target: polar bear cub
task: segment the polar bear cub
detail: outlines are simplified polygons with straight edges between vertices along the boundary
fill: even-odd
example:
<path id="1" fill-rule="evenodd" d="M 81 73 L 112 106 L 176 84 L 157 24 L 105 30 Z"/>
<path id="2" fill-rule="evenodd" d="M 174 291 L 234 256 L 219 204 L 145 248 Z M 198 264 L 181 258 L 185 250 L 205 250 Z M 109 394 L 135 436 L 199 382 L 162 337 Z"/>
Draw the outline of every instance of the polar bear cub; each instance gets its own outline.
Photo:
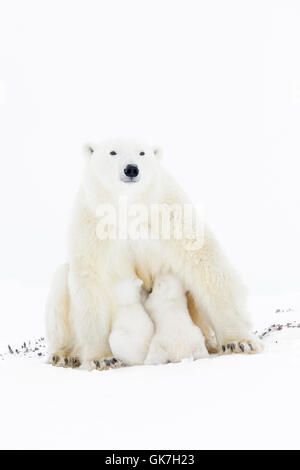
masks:
<path id="1" fill-rule="evenodd" d="M 109 339 L 110 348 L 114 356 L 121 360 L 127 365 L 134 365 L 143 364 L 148 351 L 149 347 L 154 331 L 153 323 L 149 316 L 142 305 L 145 299 L 145 293 L 142 288 L 142 282 L 138 277 L 117 282 L 115 288 L 117 304 L 116 312 L 112 327 L 111 333 Z"/>
<path id="2" fill-rule="evenodd" d="M 196 359 L 208 356 L 203 335 L 201 331 L 192 321 L 188 312 L 187 301 L 183 285 L 179 279 L 171 274 L 161 274 L 155 278 L 152 292 L 149 296 L 145 303 L 145 308 L 150 315 L 155 325 L 156 332 L 152 339 L 145 363 L 149 365 L 160 364 L 168 362 L 178 362 L 185 358 L 191 358 Z"/>

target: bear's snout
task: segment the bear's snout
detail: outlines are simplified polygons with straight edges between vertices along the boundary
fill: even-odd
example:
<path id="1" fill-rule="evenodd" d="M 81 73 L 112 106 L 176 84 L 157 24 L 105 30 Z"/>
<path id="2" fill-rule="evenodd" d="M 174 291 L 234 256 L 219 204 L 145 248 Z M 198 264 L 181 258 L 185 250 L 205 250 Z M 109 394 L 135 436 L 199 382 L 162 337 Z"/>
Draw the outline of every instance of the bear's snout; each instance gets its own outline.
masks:
<path id="1" fill-rule="evenodd" d="M 138 166 L 132 164 L 128 164 L 125 168 L 124 171 L 125 175 L 130 178 L 134 178 L 138 176 L 139 172 L 139 170 Z"/>

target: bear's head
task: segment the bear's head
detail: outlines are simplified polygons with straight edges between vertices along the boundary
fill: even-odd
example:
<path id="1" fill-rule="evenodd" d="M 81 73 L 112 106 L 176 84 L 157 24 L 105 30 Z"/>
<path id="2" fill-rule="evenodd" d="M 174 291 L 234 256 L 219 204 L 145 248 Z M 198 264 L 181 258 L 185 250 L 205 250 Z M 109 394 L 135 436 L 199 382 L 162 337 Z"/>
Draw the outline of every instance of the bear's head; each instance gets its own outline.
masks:
<path id="1" fill-rule="evenodd" d="M 160 297 L 166 300 L 170 300 L 185 296 L 185 291 L 182 283 L 178 277 L 170 273 L 164 274 L 163 273 L 156 276 L 150 296 Z"/>
<path id="2" fill-rule="evenodd" d="M 101 185 L 110 192 L 123 193 L 141 190 L 152 183 L 159 172 L 159 166 L 160 152 L 159 150 L 144 143 L 130 140 L 120 140 L 113 140 L 105 141 L 99 144 L 87 144 L 85 147 L 85 152 L 89 169 L 94 174 Z"/>

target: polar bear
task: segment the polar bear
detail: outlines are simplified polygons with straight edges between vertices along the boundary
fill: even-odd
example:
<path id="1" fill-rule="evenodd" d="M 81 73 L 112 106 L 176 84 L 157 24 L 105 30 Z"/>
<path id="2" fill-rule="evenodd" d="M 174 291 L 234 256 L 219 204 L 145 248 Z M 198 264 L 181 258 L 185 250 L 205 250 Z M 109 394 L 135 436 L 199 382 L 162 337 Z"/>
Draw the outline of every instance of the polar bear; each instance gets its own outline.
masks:
<path id="1" fill-rule="evenodd" d="M 167 269 L 180 279 L 186 292 L 191 317 L 205 335 L 207 346 L 210 352 L 216 347 L 220 353 L 254 353 L 260 349 L 260 342 L 252 333 L 245 306 L 245 290 L 238 277 L 224 256 L 216 240 L 209 229 L 203 224 L 201 234 L 164 237 L 154 235 L 137 237 L 133 229 L 133 235 L 124 229 L 123 205 L 126 199 L 127 213 L 136 213 L 138 208 L 151 210 L 154 206 L 181 207 L 191 204 L 185 194 L 160 163 L 160 151 L 144 142 L 123 139 L 105 141 L 99 144 L 90 144 L 85 147 L 85 168 L 82 184 L 76 197 L 71 219 L 68 241 L 67 263 L 59 268 L 55 276 L 46 307 L 46 330 L 52 364 L 76 367 L 80 364 L 86 367 L 101 369 L 118 365 L 109 347 L 109 336 L 117 305 L 114 293 L 114 285 L 119 280 L 131 278 L 137 276 L 149 292 L 157 275 Z M 152 229 L 153 222 L 145 219 L 143 229 Z M 172 224 L 176 220 L 177 214 L 173 215 Z"/>
<path id="2" fill-rule="evenodd" d="M 154 325 L 143 305 L 146 299 L 146 294 L 142 288 L 142 281 L 137 278 L 118 281 L 115 287 L 117 307 L 115 316 L 109 338 L 109 344 L 113 355 L 123 362 L 126 365 L 138 365 L 144 363 L 154 332 Z"/>
<path id="3" fill-rule="evenodd" d="M 186 297 L 183 285 L 177 277 L 172 274 L 168 273 L 158 275 L 154 281 L 152 292 L 147 299 L 145 303 L 145 309 L 150 315 L 155 325 L 155 334 L 152 339 L 148 353 L 144 364 L 151 365 L 162 364 L 168 362 L 178 362 L 186 358 L 190 358 L 197 359 L 207 357 L 208 355 L 201 329 L 193 323 L 189 314 Z"/>

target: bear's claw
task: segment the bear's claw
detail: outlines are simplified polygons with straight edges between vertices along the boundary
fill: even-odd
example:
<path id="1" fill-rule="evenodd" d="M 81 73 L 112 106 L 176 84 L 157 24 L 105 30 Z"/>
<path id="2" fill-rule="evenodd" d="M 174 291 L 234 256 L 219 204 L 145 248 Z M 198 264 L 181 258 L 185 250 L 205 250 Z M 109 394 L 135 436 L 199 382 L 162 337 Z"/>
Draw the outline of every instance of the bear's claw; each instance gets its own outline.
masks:
<path id="1" fill-rule="evenodd" d="M 58 355 L 53 355 L 50 360 L 49 362 L 53 365 L 55 365 L 53 366 L 57 365 L 60 359 Z"/>
<path id="2" fill-rule="evenodd" d="M 66 357 L 62 358 L 55 354 L 50 357 L 49 359 L 49 363 L 53 365 L 53 366 L 69 368 L 76 368 L 80 367 L 81 364 L 78 358 L 76 357 Z"/>
<path id="3" fill-rule="evenodd" d="M 244 340 L 240 341 L 235 341 L 228 343 L 222 345 L 222 352 L 225 354 L 235 353 L 236 354 L 240 353 L 253 354 L 258 352 L 262 350 L 262 343 L 258 340 Z"/>

